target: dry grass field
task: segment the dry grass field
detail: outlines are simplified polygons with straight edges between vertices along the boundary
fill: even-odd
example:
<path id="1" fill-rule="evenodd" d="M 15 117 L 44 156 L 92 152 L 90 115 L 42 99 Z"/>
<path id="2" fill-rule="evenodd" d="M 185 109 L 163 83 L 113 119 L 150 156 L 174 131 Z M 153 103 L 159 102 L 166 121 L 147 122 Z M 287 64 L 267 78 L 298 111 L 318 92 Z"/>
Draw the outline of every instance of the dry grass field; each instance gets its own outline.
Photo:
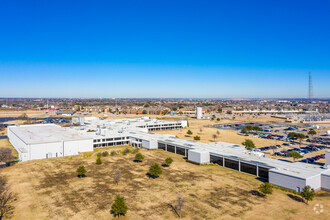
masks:
<path id="1" fill-rule="evenodd" d="M 206 165 L 200 166 L 186 162 L 181 156 L 159 150 L 139 150 L 145 157 L 144 161 L 140 163 L 134 162 L 134 154 L 101 157 L 103 162 L 100 166 L 95 164 L 97 152 L 117 150 L 123 149 L 125 147 L 110 147 L 95 150 L 93 155 L 89 156 L 85 155 L 49 159 L 26 162 L 22 162 L 11 167 L 0 170 L 1 174 L 7 176 L 12 187 L 19 197 L 13 219 L 112 219 L 109 211 L 113 202 L 115 195 L 119 194 L 125 197 L 129 210 L 127 215 L 121 219 L 173 219 L 178 218 L 171 208 L 178 194 L 182 195 L 186 201 L 182 219 L 291 219 L 299 217 L 301 219 L 329 219 L 330 193 L 321 191 L 317 193 L 316 198 L 308 205 L 302 202 L 296 201 L 294 195 L 277 189 L 270 195 L 265 198 L 254 195 L 250 192 L 256 190 L 261 183 L 255 176 L 250 175 L 217 166 Z M 159 178 L 151 179 L 146 175 L 151 164 L 156 162 L 161 164 L 165 158 L 170 156 L 175 160 L 170 167 L 163 167 L 163 173 Z M 87 170 L 87 177 L 79 179 L 76 175 L 76 170 L 79 165 L 84 165 Z M 118 186 L 113 182 L 114 169 L 121 169 L 122 178 Z M 325 212 L 317 216 L 313 209 L 315 204 L 323 204 Z"/>
<path id="2" fill-rule="evenodd" d="M 241 144 L 245 139 L 251 139 L 255 143 L 256 147 L 260 147 L 278 144 L 282 144 L 284 142 L 267 139 L 255 138 L 251 136 L 247 137 L 248 136 L 238 135 L 238 131 L 232 130 L 219 129 L 211 127 L 203 127 L 206 125 L 229 123 L 239 123 L 245 121 L 246 118 L 242 118 L 238 119 L 235 119 L 235 121 L 231 121 L 225 120 L 220 122 L 205 120 L 189 119 L 189 127 L 179 130 L 174 130 L 154 131 L 154 133 L 163 134 L 171 134 L 175 135 L 180 138 L 189 140 L 193 140 L 193 137 L 197 135 L 201 138 L 200 142 L 207 143 L 215 141 L 219 141 L 237 144 Z M 269 118 L 261 118 L 255 119 L 250 122 L 264 122 L 262 123 L 268 122 Z M 190 130 L 194 133 L 190 137 L 186 135 L 188 130 Z M 219 137 L 215 139 L 212 137 L 215 134 Z M 217 131 L 221 133 L 218 136 Z"/>

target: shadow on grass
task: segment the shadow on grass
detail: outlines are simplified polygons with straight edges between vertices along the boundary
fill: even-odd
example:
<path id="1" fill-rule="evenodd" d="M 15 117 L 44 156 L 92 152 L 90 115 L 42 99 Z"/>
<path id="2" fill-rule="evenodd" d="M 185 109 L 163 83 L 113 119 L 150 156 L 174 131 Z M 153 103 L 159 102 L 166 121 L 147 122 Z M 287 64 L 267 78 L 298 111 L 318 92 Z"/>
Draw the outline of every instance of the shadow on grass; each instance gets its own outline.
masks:
<path id="1" fill-rule="evenodd" d="M 84 174 L 82 175 L 77 175 L 78 178 L 83 178 L 87 176 Z"/>
<path id="2" fill-rule="evenodd" d="M 166 164 L 162 164 L 162 167 L 168 167 L 170 166 Z"/>
<path id="3" fill-rule="evenodd" d="M 140 160 L 133 160 L 133 162 L 139 163 L 143 162 Z"/>
<path id="4" fill-rule="evenodd" d="M 252 190 L 249 192 L 253 195 L 263 198 L 265 197 L 265 195 L 256 190 Z"/>
<path id="5" fill-rule="evenodd" d="M 147 175 L 147 177 L 154 179 L 158 178 L 160 176 L 156 176 L 152 175 L 148 172 L 146 175 Z"/>
<path id="6" fill-rule="evenodd" d="M 304 199 L 303 199 L 300 197 L 295 195 L 289 194 L 287 194 L 288 197 L 298 202 L 300 202 L 305 203 Z"/>

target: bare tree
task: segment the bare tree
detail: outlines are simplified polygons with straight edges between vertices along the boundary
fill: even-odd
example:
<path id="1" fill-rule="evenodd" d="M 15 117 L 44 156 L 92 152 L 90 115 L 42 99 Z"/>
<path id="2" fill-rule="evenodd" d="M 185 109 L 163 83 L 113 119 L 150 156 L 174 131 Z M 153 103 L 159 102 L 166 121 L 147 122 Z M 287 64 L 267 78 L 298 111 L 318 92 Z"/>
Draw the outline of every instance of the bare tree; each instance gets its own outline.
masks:
<path id="1" fill-rule="evenodd" d="M 16 194 L 13 193 L 9 191 L 9 187 L 7 185 L 7 180 L 3 177 L 0 176 L 0 220 L 2 220 L 4 217 L 9 218 L 13 215 L 15 207 L 14 208 L 13 204 L 17 199 Z"/>
<path id="2" fill-rule="evenodd" d="M 202 127 L 201 129 L 200 127 L 200 133 L 204 132 L 203 131 Z"/>
<path id="3" fill-rule="evenodd" d="M 0 192 L 1 194 L 4 190 L 5 191 L 7 183 L 7 179 L 4 177 L 0 176 Z"/>
<path id="4" fill-rule="evenodd" d="M 114 181 L 117 185 L 120 181 L 121 177 L 121 171 L 118 169 L 117 168 L 114 172 Z"/>
<path id="5" fill-rule="evenodd" d="M 218 136 L 215 134 L 212 135 L 213 139 L 214 137 L 214 142 L 215 140 Z"/>
<path id="6" fill-rule="evenodd" d="M 220 135 L 220 131 L 218 129 L 216 133 L 218 134 L 216 135 Z"/>
<path id="7" fill-rule="evenodd" d="M 9 148 L 0 148 L 0 162 L 7 162 L 13 159 L 12 152 L 13 151 Z"/>
<path id="8" fill-rule="evenodd" d="M 14 208 L 13 204 L 17 199 L 15 194 L 6 190 L 0 194 L 0 220 L 2 220 L 4 217 L 9 218 L 13 215 L 15 207 Z"/>
<path id="9" fill-rule="evenodd" d="M 181 213 L 185 203 L 185 199 L 180 195 L 178 195 L 176 199 L 176 206 L 175 204 L 174 208 L 176 212 L 180 219 L 182 217 L 182 213 Z"/>

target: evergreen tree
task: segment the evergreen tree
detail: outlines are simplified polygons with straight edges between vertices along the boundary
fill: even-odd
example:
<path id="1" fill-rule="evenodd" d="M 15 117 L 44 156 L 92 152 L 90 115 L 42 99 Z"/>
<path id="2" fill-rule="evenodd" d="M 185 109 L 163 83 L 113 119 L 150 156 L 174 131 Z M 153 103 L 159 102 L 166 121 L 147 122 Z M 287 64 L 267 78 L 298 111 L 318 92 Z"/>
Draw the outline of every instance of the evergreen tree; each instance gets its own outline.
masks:
<path id="1" fill-rule="evenodd" d="M 315 192 L 313 188 L 310 188 L 312 187 L 308 185 L 306 186 L 302 189 L 301 195 L 307 202 L 308 205 L 308 201 L 312 201 L 315 195 Z"/>
<path id="2" fill-rule="evenodd" d="M 150 166 L 149 173 L 150 175 L 155 178 L 162 174 L 162 170 L 160 166 L 158 165 L 160 164 L 154 163 Z"/>
<path id="3" fill-rule="evenodd" d="M 127 212 L 128 208 L 125 202 L 125 201 L 124 197 L 120 196 L 121 195 L 116 195 L 115 201 L 114 202 L 111 208 L 111 209 L 110 213 L 114 215 L 115 217 L 117 216 L 119 217 L 121 215 L 125 215 Z"/>

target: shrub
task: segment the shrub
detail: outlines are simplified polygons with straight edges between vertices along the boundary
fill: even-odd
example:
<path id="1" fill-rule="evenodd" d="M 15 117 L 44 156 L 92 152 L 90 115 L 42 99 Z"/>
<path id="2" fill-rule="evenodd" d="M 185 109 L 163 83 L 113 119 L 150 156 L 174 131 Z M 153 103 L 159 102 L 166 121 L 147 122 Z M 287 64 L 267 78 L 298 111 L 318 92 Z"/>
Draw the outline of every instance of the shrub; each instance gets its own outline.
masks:
<path id="1" fill-rule="evenodd" d="M 200 136 L 195 136 L 194 139 L 195 141 L 200 140 Z"/>
<path id="2" fill-rule="evenodd" d="M 98 154 L 97 152 L 97 156 L 99 159 L 102 155 L 102 153 L 100 151 Z"/>
<path id="3" fill-rule="evenodd" d="M 123 156 L 124 155 L 126 155 L 131 152 L 130 149 L 126 148 L 122 151 Z"/>
<path id="4" fill-rule="evenodd" d="M 268 194 L 272 194 L 272 185 L 267 182 L 264 183 L 259 186 L 259 191 L 266 195 Z"/>
<path id="5" fill-rule="evenodd" d="M 144 157 L 141 153 L 137 153 L 135 156 L 135 160 L 139 162 L 143 162 L 141 161 L 145 158 Z"/>
<path id="6" fill-rule="evenodd" d="M 117 153 L 115 151 L 111 151 L 111 156 L 115 156 Z"/>
<path id="7" fill-rule="evenodd" d="M 150 176 L 154 178 L 155 178 L 162 174 L 162 170 L 158 163 L 153 163 L 150 167 L 149 172 Z"/>
<path id="8" fill-rule="evenodd" d="M 109 156 L 109 152 L 108 151 L 104 151 L 103 153 L 102 151 L 102 156 L 105 157 Z"/>
<path id="9" fill-rule="evenodd" d="M 173 161 L 173 159 L 169 157 L 165 159 L 165 163 L 168 167 Z"/>
<path id="10" fill-rule="evenodd" d="M 102 161 L 100 157 L 99 156 L 96 160 L 96 164 L 98 165 L 102 164 Z"/>
<path id="11" fill-rule="evenodd" d="M 78 177 L 85 177 L 86 172 L 87 172 L 84 166 L 82 165 L 78 167 L 77 171 Z"/>
<path id="12" fill-rule="evenodd" d="M 119 195 L 117 195 L 113 204 L 111 208 L 110 214 L 114 214 L 115 218 L 117 216 L 119 217 L 121 215 L 125 215 L 127 212 L 128 208 L 125 202 L 124 197 L 122 197 Z"/>
<path id="13" fill-rule="evenodd" d="M 187 133 L 188 135 L 192 135 L 194 133 L 190 130 L 188 130 Z"/>
<path id="14" fill-rule="evenodd" d="M 70 161 L 74 158 L 71 156 L 67 158 L 69 159 L 67 160 L 71 160 Z"/>
<path id="15" fill-rule="evenodd" d="M 134 154 L 138 153 L 139 152 L 139 148 L 137 147 L 131 152 Z"/>

